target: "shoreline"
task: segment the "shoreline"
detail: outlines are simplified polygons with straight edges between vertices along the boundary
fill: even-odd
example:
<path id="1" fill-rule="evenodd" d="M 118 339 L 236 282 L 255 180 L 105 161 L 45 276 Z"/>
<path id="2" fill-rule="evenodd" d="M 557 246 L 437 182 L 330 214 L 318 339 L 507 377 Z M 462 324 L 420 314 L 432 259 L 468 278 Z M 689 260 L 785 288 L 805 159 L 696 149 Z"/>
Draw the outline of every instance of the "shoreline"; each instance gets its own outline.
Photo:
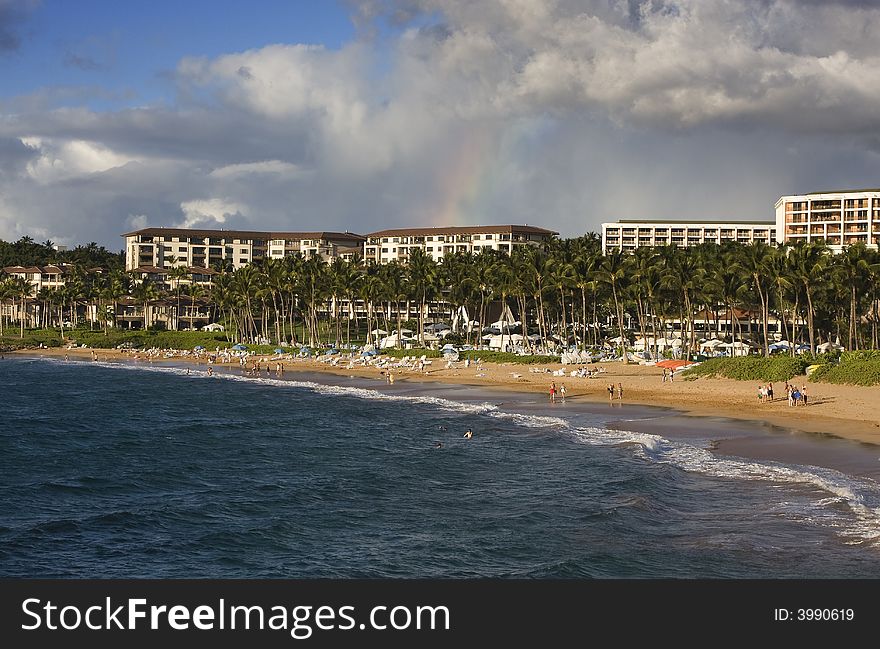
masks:
<path id="1" fill-rule="evenodd" d="M 808 383 L 806 377 L 795 377 L 791 383 L 808 386 L 811 401 L 808 406 L 789 407 L 784 395 L 767 404 L 758 403 L 756 383 L 722 378 L 702 378 L 692 381 L 661 382 L 662 370 L 653 367 L 615 363 L 597 364 L 606 371 L 596 378 L 578 378 L 553 376 L 552 371 L 565 367 L 560 364 L 543 364 L 544 373 L 532 372 L 537 366 L 483 363 L 464 368 L 461 362 L 451 369 L 442 368 L 442 359 L 435 359 L 425 372 L 392 367 L 396 382 L 429 382 L 495 388 L 505 391 L 530 394 L 548 400 L 550 382 L 567 385 L 567 399 L 612 410 L 626 404 L 669 408 L 690 416 L 717 417 L 767 424 L 780 428 L 815 435 L 837 437 L 865 444 L 880 445 L 880 386 L 856 386 Z M 384 382 L 380 368 L 356 366 L 350 369 L 342 363 L 336 366 L 310 359 L 283 360 L 285 373 L 309 371 L 344 376 L 355 376 Z M 138 354 L 126 350 L 79 348 L 48 348 L 13 351 L 10 355 L 91 358 L 94 351 L 101 360 L 137 360 Z M 187 362 L 196 365 L 207 365 L 207 358 L 176 354 L 168 357 L 160 356 L 151 360 Z M 624 399 L 608 402 L 607 384 L 624 384 Z M 275 362 L 271 357 L 255 356 L 264 362 Z M 776 394 L 783 393 L 782 384 L 777 384 Z M 216 368 L 228 365 L 217 362 Z"/>
<path id="2" fill-rule="evenodd" d="M 822 466 L 880 481 L 880 465 L 877 461 L 880 442 L 880 427 L 874 421 L 856 420 L 819 412 L 821 407 L 840 406 L 839 395 L 818 395 L 815 405 L 790 409 L 785 398 L 766 405 L 749 398 L 751 383 L 722 379 L 701 379 L 691 382 L 661 383 L 658 369 L 642 366 L 617 367 L 607 363 L 602 378 L 581 379 L 529 372 L 529 367 L 485 363 L 467 368 L 429 369 L 425 372 L 395 369 L 395 384 L 388 385 L 379 368 L 335 366 L 309 359 L 284 360 L 284 377 L 308 374 L 356 379 L 362 387 L 398 392 L 402 389 L 426 396 L 448 391 L 447 398 L 468 400 L 483 393 L 519 395 L 514 407 L 551 416 L 591 415 L 602 419 L 608 429 L 651 434 L 678 440 L 701 440 L 714 455 Z M 101 362 L 152 363 L 196 366 L 207 372 L 208 359 L 184 355 L 161 355 L 150 359 L 130 351 L 54 348 L 19 350 L 12 356 L 68 358 L 81 362 L 91 360 L 94 351 Z M 546 388 L 551 380 L 568 386 L 567 402 L 550 404 Z M 624 400 L 609 403 L 605 389 L 610 381 L 624 384 Z M 214 363 L 218 372 L 238 373 L 238 363 Z M 819 393 L 816 385 L 808 384 L 812 396 Z M 878 388 L 861 388 L 866 392 L 880 393 Z M 870 401 L 872 394 L 856 395 Z M 840 390 L 851 386 L 828 386 Z M 547 365 L 547 369 L 559 369 L 557 365 Z"/>

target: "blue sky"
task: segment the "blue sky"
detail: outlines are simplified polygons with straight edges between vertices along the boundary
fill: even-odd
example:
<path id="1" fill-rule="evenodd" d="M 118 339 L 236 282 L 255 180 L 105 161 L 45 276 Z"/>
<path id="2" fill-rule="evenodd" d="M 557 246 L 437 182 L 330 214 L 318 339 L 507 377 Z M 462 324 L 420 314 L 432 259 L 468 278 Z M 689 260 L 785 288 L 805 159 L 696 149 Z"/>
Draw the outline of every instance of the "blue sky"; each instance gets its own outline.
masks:
<path id="1" fill-rule="evenodd" d="M 141 0 L 44 0 L 30 10 L 21 35 L 21 46 L 12 56 L 0 57 L 0 97 L 9 98 L 56 86 L 96 86 L 120 98 L 116 102 L 94 98 L 88 104 L 98 109 L 173 99 L 174 89 L 167 76 L 183 57 L 215 57 L 224 53 L 258 48 L 277 43 L 313 43 L 336 49 L 354 37 L 354 27 L 350 18 L 350 8 L 329 0 L 261 0 L 255 3 L 230 0 L 145 1 Z"/>
<path id="2" fill-rule="evenodd" d="M 531 223 L 575 237 L 618 218 L 773 219 L 773 205 L 780 195 L 834 188 L 876 187 L 880 168 L 880 6 L 866 0 L 397 0 L 184 1 L 0 0 L 0 239 L 13 240 L 25 235 L 71 245 L 92 240 L 117 249 L 121 233 L 145 226 L 238 227 L 252 229 L 373 231 L 390 227 L 490 223 Z"/>

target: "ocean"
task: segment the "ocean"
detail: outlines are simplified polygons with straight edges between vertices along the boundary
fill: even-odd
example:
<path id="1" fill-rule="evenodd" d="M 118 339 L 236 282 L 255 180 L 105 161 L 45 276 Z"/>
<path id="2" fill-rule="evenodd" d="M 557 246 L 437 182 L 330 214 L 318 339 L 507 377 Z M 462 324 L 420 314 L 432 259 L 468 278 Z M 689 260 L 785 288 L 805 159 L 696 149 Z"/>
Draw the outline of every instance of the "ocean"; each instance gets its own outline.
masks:
<path id="1" fill-rule="evenodd" d="M 880 577 L 880 488 L 874 479 L 837 470 L 777 461 L 715 456 L 711 450 L 714 430 L 684 438 L 615 429 L 609 413 L 568 407 L 550 409 L 543 395 L 517 395 L 473 388 L 399 382 L 392 386 L 368 379 L 288 373 L 284 379 L 250 377 L 159 363 L 117 364 L 10 357 L 0 361 L 0 576 L 119 578 L 217 577 L 472 578 L 699 578 Z M 645 408 L 631 411 L 649 419 Z"/>

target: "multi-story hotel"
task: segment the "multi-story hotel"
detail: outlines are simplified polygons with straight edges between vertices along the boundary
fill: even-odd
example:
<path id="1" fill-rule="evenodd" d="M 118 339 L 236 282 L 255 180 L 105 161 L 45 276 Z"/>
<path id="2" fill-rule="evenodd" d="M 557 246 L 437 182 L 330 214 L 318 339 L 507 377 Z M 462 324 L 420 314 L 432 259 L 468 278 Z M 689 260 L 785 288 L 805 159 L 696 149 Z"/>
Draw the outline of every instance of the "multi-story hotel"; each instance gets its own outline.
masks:
<path id="1" fill-rule="evenodd" d="M 31 295 L 36 295 L 42 288 L 59 288 L 65 286 L 65 276 L 71 272 L 72 266 L 65 264 L 59 266 L 51 265 L 42 267 L 34 266 L 29 267 L 15 266 L 4 267 L 2 271 L 11 276 L 24 279 L 32 285 Z"/>
<path id="2" fill-rule="evenodd" d="M 870 190 L 854 190 L 831 192 L 816 192 L 800 195 L 782 196 L 775 204 L 776 225 L 785 243 L 824 241 L 833 251 L 838 252 L 845 246 L 861 242 L 875 249 L 880 243 L 880 189 Z"/>
<path id="3" fill-rule="evenodd" d="M 620 220 L 613 223 L 602 223 L 602 245 L 603 253 L 614 249 L 629 251 L 642 247 L 673 245 L 680 247 L 689 247 L 708 242 L 718 244 L 730 241 L 748 244 L 754 241 L 761 241 L 768 244 L 775 244 L 777 240 L 776 224 L 772 221 L 692 221 L 670 220 Z"/>
<path id="4" fill-rule="evenodd" d="M 412 249 L 420 248 L 436 261 L 441 259 L 444 255 L 459 252 L 479 252 L 485 249 L 499 250 L 511 253 L 515 247 L 527 245 L 539 246 L 548 242 L 558 233 L 550 230 L 528 225 L 487 225 L 483 226 L 457 226 L 389 229 L 368 234 L 364 249 L 365 261 L 384 264 L 394 260 L 405 261 Z"/>
<path id="5" fill-rule="evenodd" d="M 174 228 L 147 228 L 124 234 L 127 270 L 166 268 L 173 266 L 185 266 L 199 268 L 209 268 L 219 263 L 229 263 L 236 269 L 262 258 L 278 258 L 296 254 L 306 257 L 319 256 L 329 261 L 337 257 L 349 258 L 362 253 L 364 237 L 350 232 L 276 232 L 180 229 Z"/>

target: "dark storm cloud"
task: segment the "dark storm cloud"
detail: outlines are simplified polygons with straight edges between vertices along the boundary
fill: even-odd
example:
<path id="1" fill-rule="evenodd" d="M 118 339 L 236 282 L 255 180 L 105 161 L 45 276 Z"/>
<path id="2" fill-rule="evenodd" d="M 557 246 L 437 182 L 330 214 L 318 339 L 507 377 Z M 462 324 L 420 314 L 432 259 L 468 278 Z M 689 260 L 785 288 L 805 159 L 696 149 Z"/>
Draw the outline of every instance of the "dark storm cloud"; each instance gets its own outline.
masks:
<path id="1" fill-rule="evenodd" d="M 602 221 L 621 217 L 772 218 L 772 203 L 782 194 L 838 186 L 873 186 L 876 181 L 880 94 L 880 13 L 865 2 L 801 3 L 784 0 L 549 1 L 379 0 L 353 4 L 364 34 L 373 37 L 395 24 L 394 41 L 378 49 L 366 36 L 337 50 L 301 45 L 276 45 L 217 57 L 185 59 L 168 79 L 179 94 L 167 104 L 98 112 L 49 97 L 16 98 L 0 104 L 0 238 L 28 232 L 39 238 L 117 242 L 117 234 L 143 225 L 208 224 L 256 228 L 377 230 L 385 226 L 496 221 L 541 224 L 571 236 L 596 229 Z"/>

